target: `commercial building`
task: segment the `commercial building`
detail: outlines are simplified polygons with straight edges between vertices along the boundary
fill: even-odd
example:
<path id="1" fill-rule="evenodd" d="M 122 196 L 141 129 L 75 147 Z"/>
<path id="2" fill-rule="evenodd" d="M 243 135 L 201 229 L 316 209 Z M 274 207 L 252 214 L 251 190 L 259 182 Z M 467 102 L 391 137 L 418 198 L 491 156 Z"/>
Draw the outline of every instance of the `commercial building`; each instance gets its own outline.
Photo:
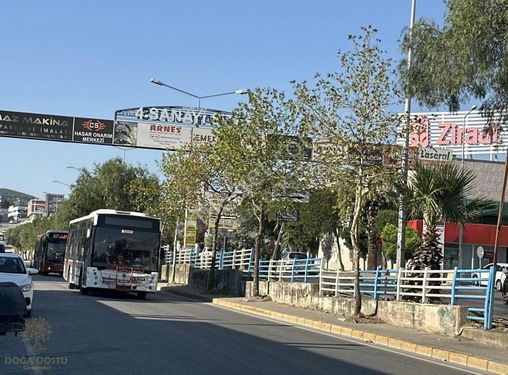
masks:
<path id="1" fill-rule="evenodd" d="M 21 206 L 9 206 L 8 211 L 8 218 L 9 222 L 11 221 L 18 222 L 27 218 L 27 207 Z"/>
<path id="2" fill-rule="evenodd" d="M 36 199 L 35 198 L 28 201 L 27 213 L 27 217 L 29 220 L 37 218 L 44 216 L 46 205 L 46 200 Z"/>
<path id="3" fill-rule="evenodd" d="M 56 194 L 46 193 L 45 206 L 45 214 L 48 216 L 55 213 L 57 211 L 60 204 L 64 199 L 64 195 L 60 194 Z"/>

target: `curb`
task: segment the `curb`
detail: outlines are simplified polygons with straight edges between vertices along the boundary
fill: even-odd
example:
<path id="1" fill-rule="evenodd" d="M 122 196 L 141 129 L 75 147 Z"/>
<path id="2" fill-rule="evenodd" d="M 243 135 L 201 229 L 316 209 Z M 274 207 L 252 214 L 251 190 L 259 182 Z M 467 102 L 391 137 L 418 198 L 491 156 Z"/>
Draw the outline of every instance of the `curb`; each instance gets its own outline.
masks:
<path id="1" fill-rule="evenodd" d="M 401 350 L 412 353 L 476 369 L 503 375 L 508 374 L 508 364 L 501 363 L 467 354 L 445 350 L 435 347 L 431 347 L 417 344 L 413 342 L 406 341 L 365 331 L 358 329 L 353 329 L 342 326 L 282 313 L 232 302 L 221 298 L 214 298 L 212 302 L 213 304 L 234 310 L 248 312 L 263 317 L 267 317 L 289 323 L 326 332 L 356 339 L 363 341 Z"/>

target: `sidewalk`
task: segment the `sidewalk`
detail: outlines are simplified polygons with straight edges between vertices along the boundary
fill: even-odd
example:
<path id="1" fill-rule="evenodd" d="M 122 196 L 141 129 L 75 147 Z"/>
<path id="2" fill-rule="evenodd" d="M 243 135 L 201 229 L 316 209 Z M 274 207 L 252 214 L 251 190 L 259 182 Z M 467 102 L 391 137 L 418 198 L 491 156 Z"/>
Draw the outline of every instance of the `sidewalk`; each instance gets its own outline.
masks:
<path id="1" fill-rule="evenodd" d="M 243 297 L 230 297 L 208 294 L 200 289 L 185 285 L 159 284 L 160 292 L 174 294 L 205 302 L 212 302 L 216 305 L 230 309 L 280 321 L 296 326 L 300 326 L 393 348 L 472 368 L 499 374 L 508 375 L 508 350 L 501 348 L 478 343 L 461 336 L 457 338 L 426 333 L 410 329 L 398 327 L 382 323 L 358 323 L 343 321 L 334 315 L 316 311 L 299 308 L 270 301 L 249 300 Z"/>

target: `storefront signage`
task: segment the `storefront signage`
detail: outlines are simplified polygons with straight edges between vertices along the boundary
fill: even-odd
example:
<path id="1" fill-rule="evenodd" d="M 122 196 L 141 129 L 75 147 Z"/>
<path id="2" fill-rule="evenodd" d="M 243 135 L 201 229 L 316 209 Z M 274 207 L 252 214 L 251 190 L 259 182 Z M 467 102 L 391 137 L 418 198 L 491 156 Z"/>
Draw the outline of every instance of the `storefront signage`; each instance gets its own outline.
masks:
<path id="1" fill-rule="evenodd" d="M 427 148 L 425 149 L 420 149 L 419 152 L 418 156 L 419 160 L 434 161 L 449 161 L 453 160 L 453 155 L 451 151 L 447 150 L 442 150 L 431 148 Z"/>
<path id="2" fill-rule="evenodd" d="M 435 113 L 424 113 L 414 114 L 412 119 L 409 137 L 409 143 L 410 147 L 416 147 L 424 149 L 431 147 L 437 147 L 448 150 L 456 155 L 461 155 L 463 150 L 466 157 L 473 155 L 491 155 L 492 157 L 499 152 L 506 150 L 508 139 L 506 132 L 501 132 L 501 125 L 500 127 L 501 116 L 497 115 L 490 119 L 485 118 L 480 111 L 473 111 L 469 113 L 465 112 L 449 113 L 445 112 Z M 404 143 L 403 132 L 403 123 L 399 125 L 399 136 L 397 142 L 400 146 Z"/>

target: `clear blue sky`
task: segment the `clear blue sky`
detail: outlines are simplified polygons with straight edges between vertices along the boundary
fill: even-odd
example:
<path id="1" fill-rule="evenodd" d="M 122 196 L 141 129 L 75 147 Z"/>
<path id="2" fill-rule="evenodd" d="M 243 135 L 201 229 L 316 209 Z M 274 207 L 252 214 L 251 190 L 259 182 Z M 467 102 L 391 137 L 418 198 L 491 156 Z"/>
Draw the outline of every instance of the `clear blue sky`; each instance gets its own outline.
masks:
<path id="1" fill-rule="evenodd" d="M 27 0 L 23 1 L 4 1 L 0 7 L 2 18 L 0 37 L 0 109 L 17 111 L 112 119 L 117 109 L 148 105 L 196 105 L 195 101 L 179 93 L 148 83 L 154 77 L 198 95 L 204 95 L 240 89 L 271 86 L 283 90 L 290 90 L 289 80 L 311 79 L 315 72 L 336 71 L 338 49 L 348 49 L 347 34 L 359 33 L 361 26 L 372 25 L 379 29 L 384 48 L 396 59 L 402 57 L 398 46 L 402 31 L 409 23 L 411 0 L 260 0 L 256 1 L 196 0 L 180 1 L 158 0 L 93 0 L 79 1 L 57 0 Z M 56 180 L 70 184 L 74 182 L 78 172 L 66 166 L 90 167 L 113 157 L 123 157 L 123 151 L 110 146 L 98 146 L 18 139 L 1 137 L 0 186 L 39 196 L 46 192 L 68 194 L 69 188 L 51 181 Z M 126 162 L 146 166 L 154 173 L 163 152 L 137 149 L 126 151 Z M 442 20 L 445 10 L 442 0 L 419 0 L 416 16 Z M 241 97 L 229 96 L 202 101 L 203 106 L 230 111 Z"/>

